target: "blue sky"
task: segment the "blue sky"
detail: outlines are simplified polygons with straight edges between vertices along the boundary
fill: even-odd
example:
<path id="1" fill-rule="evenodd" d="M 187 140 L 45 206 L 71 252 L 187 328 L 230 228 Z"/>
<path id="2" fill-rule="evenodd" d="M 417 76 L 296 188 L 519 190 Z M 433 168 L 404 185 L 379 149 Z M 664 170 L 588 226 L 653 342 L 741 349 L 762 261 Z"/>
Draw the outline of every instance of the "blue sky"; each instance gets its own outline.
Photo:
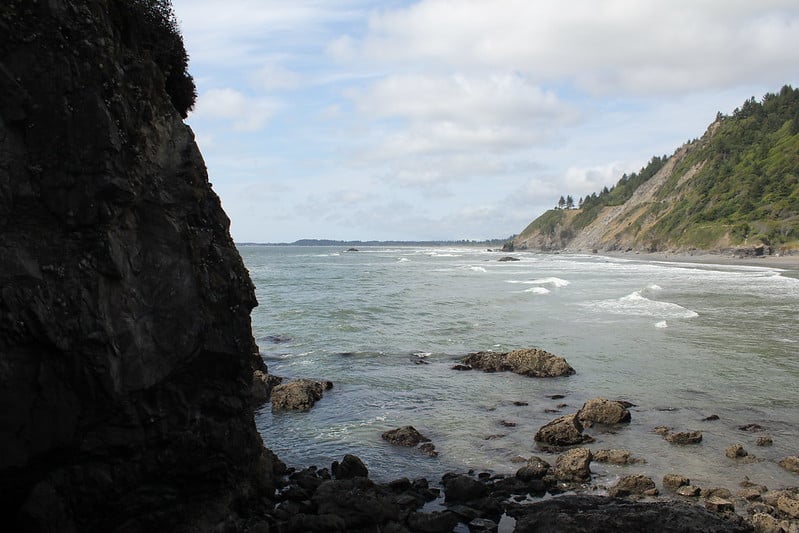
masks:
<path id="1" fill-rule="evenodd" d="M 189 119 L 206 162 L 211 182 L 232 222 L 231 231 L 236 242 L 289 242 L 302 238 L 419 240 L 504 238 L 518 232 L 563 195 L 584 196 L 616 182 L 624 172 L 638 171 L 653 155 L 670 154 L 684 142 L 701 135 L 719 112 L 729 113 L 749 97 L 776 91 L 785 84 L 796 86 L 799 61 L 799 4 L 794 0 L 672 0 L 664 2 L 633 0 L 430 0 L 412 1 L 316 0 L 173 0 L 200 97 Z"/>

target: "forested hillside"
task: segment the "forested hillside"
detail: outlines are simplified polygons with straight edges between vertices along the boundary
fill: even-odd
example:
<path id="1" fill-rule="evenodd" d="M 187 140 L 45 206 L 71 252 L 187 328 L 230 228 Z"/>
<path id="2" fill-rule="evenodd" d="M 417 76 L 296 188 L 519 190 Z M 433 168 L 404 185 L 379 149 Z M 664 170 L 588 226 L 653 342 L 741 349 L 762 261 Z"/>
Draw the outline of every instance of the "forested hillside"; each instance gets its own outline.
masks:
<path id="1" fill-rule="evenodd" d="M 637 173 L 622 176 L 614 187 L 586 197 L 576 210 L 552 209 L 531 223 L 513 242 L 518 247 L 551 249 L 574 248 L 665 250 L 681 250 L 693 248 L 712 250 L 763 245 L 770 249 L 787 251 L 799 248 L 799 90 L 786 85 L 776 94 L 767 94 L 758 102 L 753 96 L 727 116 L 719 113 L 702 138 L 686 144 L 669 157 L 656 156 Z"/>

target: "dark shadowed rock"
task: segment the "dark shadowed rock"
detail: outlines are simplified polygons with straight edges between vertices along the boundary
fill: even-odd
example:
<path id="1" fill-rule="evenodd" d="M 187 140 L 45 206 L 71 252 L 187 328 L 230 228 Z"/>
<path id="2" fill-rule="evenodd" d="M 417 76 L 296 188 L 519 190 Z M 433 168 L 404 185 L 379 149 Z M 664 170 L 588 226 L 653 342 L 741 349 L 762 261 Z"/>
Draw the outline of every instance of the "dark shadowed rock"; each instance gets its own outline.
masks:
<path id="1" fill-rule="evenodd" d="M 512 256 L 505 256 L 499 259 L 498 260 L 498 261 L 503 262 L 513 262 L 520 261 L 520 259 Z"/>
<path id="2" fill-rule="evenodd" d="M 368 477 L 368 469 L 361 459 L 354 455 L 348 454 L 343 457 L 341 463 L 333 462 L 331 466 L 331 472 L 336 479 L 349 479 L 357 477 Z"/>
<path id="3" fill-rule="evenodd" d="M 583 428 L 576 414 L 572 414 L 557 418 L 543 426 L 539 429 L 534 438 L 535 441 L 557 446 L 565 446 L 583 443 L 586 440 L 582 433 Z"/>
<path id="4" fill-rule="evenodd" d="M 445 500 L 448 503 L 466 503 L 474 501 L 484 497 L 488 494 L 488 490 L 485 484 L 477 480 L 466 475 L 459 474 L 457 475 L 448 475 L 443 478 L 442 482 L 444 486 Z"/>
<path id="5" fill-rule="evenodd" d="M 446 511 L 437 511 L 429 513 L 415 512 L 410 514 L 407 521 L 410 530 L 414 532 L 425 533 L 451 533 L 457 525 L 459 520 L 456 514 L 448 510 Z"/>
<path id="6" fill-rule="evenodd" d="M 272 390 L 272 410 L 308 410 L 323 396 L 323 392 L 332 388 L 333 384 L 328 381 L 324 381 L 305 379 L 300 379 L 275 386 Z"/>
<path id="7" fill-rule="evenodd" d="M 572 375 L 575 371 L 564 359 L 543 350 L 535 349 L 523 349 L 506 353 L 490 352 L 480 352 L 469 354 L 463 359 L 462 363 L 487 372 L 509 371 L 530 377 L 556 377 Z"/>
<path id="8" fill-rule="evenodd" d="M 630 421 L 631 417 L 630 413 L 623 403 L 603 398 L 596 398 L 587 401 L 577 413 L 578 418 L 585 427 L 590 427 L 593 423 L 606 424 L 612 424 L 625 423 Z"/>
<path id="9" fill-rule="evenodd" d="M 254 370 L 252 378 L 251 397 L 254 405 L 260 405 L 269 401 L 273 388 L 282 382 L 282 378 L 269 374 L 265 371 L 261 370 Z"/>
<path id="10" fill-rule="evenodd" d="M 252 284 L 229 233 L 229 222 L 211 185 L 191 129 L 182 122 L 195 87 L 181 71 L 186 54 L 181 40 L 161 17 L 148 15 L 147 7 L 163 3 L 114 0 L 0 1 L 0 366 L 2 373 L 0 392 L 0 496 L 4 530 L 91 531 L 208 531 L 260 493 L 274 494 L 272 457 L 265 455 L 254 423 L 251 393 L 253 369 L 265 371 L 251 332 L 250 311 L 257 304 Z"/>
<path id="11" fill-rule="evenodd" d="M 517 520 L 515 531 L 522 531 L 526 533 L 573 533 L 636 532 L 681 533 L 692 532 L 715 533 L 749 533 L 753 529 L 739 517 L 722 518 L 699 507 L 681 502 L 639 502 L 623 499 L 584 495 L 568 495 L 530 504 L 510 507 L 507 512 Z"/>

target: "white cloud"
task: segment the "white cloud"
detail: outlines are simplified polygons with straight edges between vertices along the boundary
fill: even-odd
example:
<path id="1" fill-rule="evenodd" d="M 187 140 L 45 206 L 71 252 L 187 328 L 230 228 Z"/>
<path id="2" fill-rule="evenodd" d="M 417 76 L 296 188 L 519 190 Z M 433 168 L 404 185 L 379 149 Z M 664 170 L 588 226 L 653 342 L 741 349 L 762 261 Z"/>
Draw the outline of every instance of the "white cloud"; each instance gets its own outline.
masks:
<path id="1" fill-rule="evenodd" d="M 303 81 L 302 75 L 275 62 L 268 62 L 256 70 L 251 76 L 251 82 L 255 87 L 269 91 L 273 91 L 288 90 L 297 88 Z"/>
<path id="2" fill-rule="evenodd" d="M 192 117 L 196 119 L 220 119 L 231 122 L 233 127 L 236 131 L 253 132 L 263 128 L 279 107 L 276 102 L 266 99 L 259 99 L 251 98 L 232 88 L 223 88 L 221 89 L 211 89 L 199 95 Z"/>
<path id="3" fill-rule="evenodd" d="M 521 72 L 539 82 L 550 83 L 565 79 L 577 82 L 583 89 L 596 93 L 658 94 L 712 88 L 748 81 L 755 75 L 779 83 L 793 75 L 795 52 L 799 47 L 799 17 L 794 0 L 758 2 L 739 0 L 720 2 L 688 0 L 675 0 L 665 3 L 624 0 L 572 0 L 566 4 L 561 0 L 497 0 L 490 2 L 466 0 L 424 0 L 400 9 L 376 12 L 370 19 L 368 32 L 360 41 L 349 37 L 333 47 L 339 59 L 394 64 L 401 69 L 439 69 L 465 71 L 483 70 Z"/>

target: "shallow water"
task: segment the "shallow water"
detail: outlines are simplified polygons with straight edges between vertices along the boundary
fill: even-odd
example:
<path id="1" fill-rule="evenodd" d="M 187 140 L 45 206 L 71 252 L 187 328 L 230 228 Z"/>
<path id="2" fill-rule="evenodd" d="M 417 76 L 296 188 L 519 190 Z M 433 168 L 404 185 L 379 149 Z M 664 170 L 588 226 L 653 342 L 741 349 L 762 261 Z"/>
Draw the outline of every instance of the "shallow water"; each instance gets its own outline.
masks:
<path id="1" fill-rule="evenodd" d="M 648 262 L 597 256 L 516 253 L 519 262 L 498 262 L 501 255 L 474 248 L 364 248 L 358 253 L 335 248 L 242 246 L 240 250 L 254 282 L 260 306 L 252 312 L 253 330 L 270 372 L 289 378 L 309 377 L 332 380 L 336 385 L 310 412 L 272 414 L 268 405 L 257 413 L 256 421 L 266 444 L 291 466 L 326 465 L 352 452 L 367 462 L 372 478 L 384 481 L 404 476 L 438 479 L 443 472 L 473 469 L 509 473 L 519 468 L 513 458 L 535 454 L 554 460 L 537 449 L 532 437 L 539 427 L 559 415 L 574 412 L 588 399 L 600 396 L 634 402 L 631 424 L 610 430 L 587 429 L 596 440 L 590 448 L 627 448 L 647 463 L 624 467 L 591 464 L 601 486 L 626 473 L 644 472 L 657 480 L 670 471 L 687 475 L 699 486 L 725 486 L 733 490 L 745 476 L 772 489 L 799 484 L 799 476 L 784 471 L 774 461 L 799 452 L 799 280 L 791 273 L 768 268 Z M 505 351 L 536 346 L 566 358 L 578 373 L 567 378 L 533 379 L 506 373 L 456 372 L 450 367 L 466 353 L 483 350 Z M 390 446 L 379 438 L 382 432 L 409 423 L 433 440 L 441 456 L 434 459 L 415 451 Z M 705 432 L 701 445 L 673 446 L 651 431 L 659 425 Z M 737 442 L 764 461 L 742 465 L 724 456 L 724 448 Z M 755 447 L 756 438 L 765 432 L 773 436 L 773 447 Z M 737 427 L 756 422 L 765 428 L 762 432 L 743 432 Z M 547 398 L 553 393 L 566 395 L 561 401 Z M 503 427 L 502 420 L 516 423 L 516 427 Z M 714 413 L 719 421 L 702 421 Z"/>

